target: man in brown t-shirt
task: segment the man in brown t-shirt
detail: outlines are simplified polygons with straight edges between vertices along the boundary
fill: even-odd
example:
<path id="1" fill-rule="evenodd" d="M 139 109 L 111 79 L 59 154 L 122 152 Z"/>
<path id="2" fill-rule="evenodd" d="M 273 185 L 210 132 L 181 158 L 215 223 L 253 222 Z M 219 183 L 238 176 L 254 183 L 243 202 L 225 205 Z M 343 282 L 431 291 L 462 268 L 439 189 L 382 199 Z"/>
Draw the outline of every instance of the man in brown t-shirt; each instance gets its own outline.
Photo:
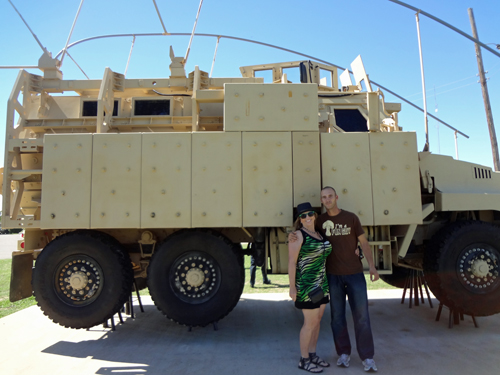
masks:
<path id="1" fill-rule="evenodd" d="M 356 250 L 359 242 L 369 265 L 370 279 L 375 282 L 379 276 L 374 264 L 370 246 L 367 240 L 358 217 L 352 213 L 338 208 L 337 203 L 338 197 L 335 190 L 331 187 L 324 187 L 321 192 L 321 201 L 327 212 L 319 216 L 317 222 L 319 230 L 325 235 L 332 245 L 332 253 L 327 259 L 327 275 L 330 289 L 331 323 L 336 350 L 339 357 L 336 365 L 345 367 L 349 366 L 351 346 L 346 319 L 346 296 L 351 308 L 354 324 L 357 350 L 362 362 L 365 371 L 378 371 L 373 359 L 374 353 L 374 346 L 369 315 L 366 282 L 361 261 Z"/>

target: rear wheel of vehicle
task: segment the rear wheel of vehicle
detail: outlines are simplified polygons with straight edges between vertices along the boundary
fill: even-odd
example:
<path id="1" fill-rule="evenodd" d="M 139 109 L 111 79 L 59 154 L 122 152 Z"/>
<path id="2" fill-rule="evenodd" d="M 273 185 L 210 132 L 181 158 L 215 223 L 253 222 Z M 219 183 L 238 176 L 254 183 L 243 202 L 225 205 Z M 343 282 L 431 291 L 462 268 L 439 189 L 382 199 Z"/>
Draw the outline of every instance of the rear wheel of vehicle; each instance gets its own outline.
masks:
<path id="1" fill-rule="evenodd" d="M 132 266 L 128 254 L 122 251 L 118 242 L 105 234 L 94 231 L 76 231 L 59 236 L 45 247 L 36 260 L 32 282 L 34 294 L 38 304 L 44 313 L 56 323 L 69 328 L 89 328 L 103 322 L 119 311 L 130 295 L 133 278 Z"/>
<path id="2" fill-rule="evenodd" d="M 392 274 L 388 274 L 380 275 L 380 277 L 383 281 L 392 286 L 399 288 L 404 288 L 407 278 L 411 271 L 409 268 L 394 266 L 393 264 L 393 272 Z"/>
<path id="3" fill-rule="evenodd" d="M 478 316 L 488 316 L 500 312 L 500 229 L 492 224 L 476 221 L 466 221 L 455 223 L 443 229 L 433 240 L 426 252 L 424 259 L 424 269 L 429 286 L 436 297 L 444 304 L 463 313 Z"/>
<path id="4" fill-rule="evenodd" d="M 244 284 L 244 270 L 242 254 L 237 252 L 235 247 L 228 239 L 216 232 L 195 230 L 177 232 L 159 245 L 152 258 L 148 270 L 148 287 L 155 305 L 169 318 L 177 323 L 189 326 L 204 326 L 221 319 L 229 313 L 236 305 L 242 293 Z"/>

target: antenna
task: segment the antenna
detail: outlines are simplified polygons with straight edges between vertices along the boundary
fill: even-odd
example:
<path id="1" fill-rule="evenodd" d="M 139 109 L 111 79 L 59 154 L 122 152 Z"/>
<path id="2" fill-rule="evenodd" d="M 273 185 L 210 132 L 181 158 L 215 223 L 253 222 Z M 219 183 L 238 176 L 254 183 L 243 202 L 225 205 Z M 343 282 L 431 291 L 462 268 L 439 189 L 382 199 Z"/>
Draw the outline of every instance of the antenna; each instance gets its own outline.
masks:
<path id="1" fill-rule="evenodd" d="M 155 0 L 153 0 L 154 5 L 160 21 L 164 31 L 164 35 L 169 35 L 166 29 L 161 16 L 160 12 L 158 8 Z"/>
<path id="2" fill-rule="evenodd" d="M 24 19 L 20 13 L 14 5 L 10 0 L 8 0 L 11 5 L 17 13 L 26 26 L 29 30 L 39 45 L 43 51 L 45 53 L 50 54 L 50 52 L 43 46 L 38 38 L 31 29 L 28 24 Z"/>
<path id="3" fill-rule="evenodd" d="M 220 39 L 220 35 L 217 39 L 214 55 L 211 69 L 210 74 L 209 78 L 210 77 L 212 77 L 213 70 L 214 66 L 217 53 L 217 51 Z"/>
<path id="4" fill-rule="evenodd" d="M 183 64 L 185 65 L 186 62 L 190 51 L 191 45 L 195 32 L 198 20 L 202 5 L 203 1 L 204 0 L 200 0 L 200 2 L 196 18 L 195 22 L 191 36 L 187 51 L 186 52 L 186 53 Z"/>
<path id="5" fill-rule="evenodd" d="M 60 62 L 60 66 L 62 66 L 62 63 L 66 53 L 67 53 L 67 48 L 75 26 L 81 9 L 83 4 L 84 0 L 81 0 L 78 10 L 73 23 L 72 27 L 68 36 L 66 44 L 64 48 L 62 56 Z M 74 61 L 72 57 L 71 59 Z"/>

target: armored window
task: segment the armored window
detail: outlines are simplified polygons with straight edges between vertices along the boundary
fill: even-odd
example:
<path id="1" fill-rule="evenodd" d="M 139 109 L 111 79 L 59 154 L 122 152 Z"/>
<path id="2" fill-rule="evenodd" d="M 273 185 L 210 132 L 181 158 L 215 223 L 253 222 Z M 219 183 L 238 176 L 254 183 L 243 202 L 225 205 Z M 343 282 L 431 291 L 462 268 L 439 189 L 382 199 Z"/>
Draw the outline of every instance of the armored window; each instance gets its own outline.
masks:
<path id="1" fill-rule="evenodd" d="M 332 71 L 327 70 L 323 69 L 320 69 L 320 85 L 324 86 L 333 87 L 334 89 L 334 83 L 333 85 L 334 80 L 334 76 Z"/>
<path id="2" fill-rule="evenodd" d="M 134 105 L 134 116 L 170 116 L 170 100 L 135 100 Z"/>
<path id="3" fill-rule="evenodd" d="M 82 116 L 84 117 L 97 116 L 97 111 L 98 105 L 97 100 L 93 101 L 85 101 L 83 102 L 82 111 Z M 113 108 L 113 112 L 112 116 L 117 116 L 118 114 L 118 100 L 115 100 L 114 103 Z"/>
<path id="4" fill-rule="evenodd" d="M 268 69 L 266 70 L 256 70 L 254 73 L 254 77 L 259 78 L 263 78 L 264 83 L 272 83 L 273 81 L 273 74 L 272 69 Z"/>
<path id="5" fill-rule="evenodd" d="M 336 109 L 334 110 L 336 125 L 342 129 L 347 132 L 368 132 L 367 121 L 360 111 L 356 109 Z"/>

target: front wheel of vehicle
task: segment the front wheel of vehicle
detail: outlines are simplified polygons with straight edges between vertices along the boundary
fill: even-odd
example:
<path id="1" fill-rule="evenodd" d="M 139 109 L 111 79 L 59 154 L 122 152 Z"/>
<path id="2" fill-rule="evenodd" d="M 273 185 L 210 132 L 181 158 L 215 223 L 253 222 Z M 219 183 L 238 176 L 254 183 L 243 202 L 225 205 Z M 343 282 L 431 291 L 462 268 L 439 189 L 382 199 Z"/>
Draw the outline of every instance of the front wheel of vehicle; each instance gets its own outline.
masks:
<path id="1" fill-rule="evenodd" d="M 430 287 L 435 296 L 446 305 L 465 314 L 480 316 L 492 315 L 500 312 L 500 228 L 488 223 L 477 221 L 464 221 L 452 224 L 438 233 L 427 250 L 424 259 L 424 269 Z"/>

